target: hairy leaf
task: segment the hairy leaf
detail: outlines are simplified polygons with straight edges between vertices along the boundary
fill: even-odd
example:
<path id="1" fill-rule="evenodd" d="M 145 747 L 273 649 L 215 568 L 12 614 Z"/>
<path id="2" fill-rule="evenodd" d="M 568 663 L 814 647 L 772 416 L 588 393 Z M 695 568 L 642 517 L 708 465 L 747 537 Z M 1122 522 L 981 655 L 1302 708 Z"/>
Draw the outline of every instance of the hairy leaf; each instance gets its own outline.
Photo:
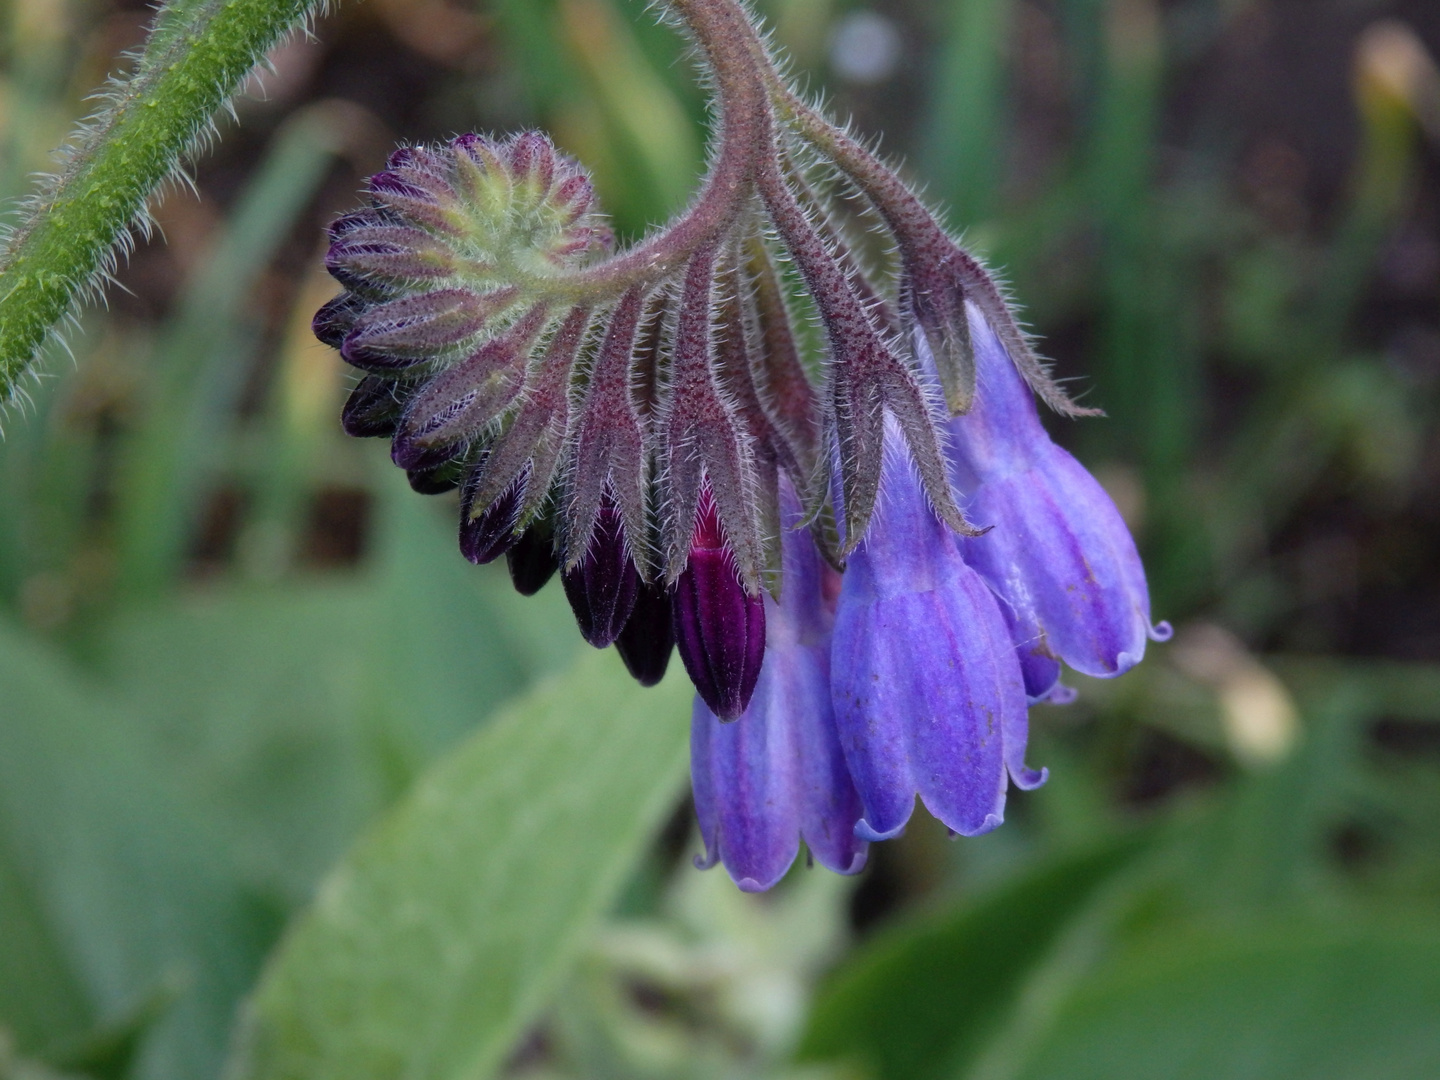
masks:
<path id="1" fill-rule="evenodd" d="M 615 897 L 649 835 L 672 806 L 686 766 L 688 684 L 679 676 L 648 692 L 635 687 L 613 655 L 589 654 L 566 674 L 512 707 L 439 765 L 335 872 L 273 963 L 250 1008 L 230 1075 L 235 1080 L 378 1080 L 395 1076 L 419 1080 L 489 1075 L 546 1001 L 569 962 Z"/>

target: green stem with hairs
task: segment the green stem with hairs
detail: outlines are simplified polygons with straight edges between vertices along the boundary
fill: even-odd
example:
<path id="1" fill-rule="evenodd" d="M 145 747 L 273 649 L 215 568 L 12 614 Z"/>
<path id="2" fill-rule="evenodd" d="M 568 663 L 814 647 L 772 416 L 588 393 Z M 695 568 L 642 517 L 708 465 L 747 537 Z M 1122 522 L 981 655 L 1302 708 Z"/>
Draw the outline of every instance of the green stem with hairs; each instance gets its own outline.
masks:
<path id="1" fill-rule="evenodd" d="M 35 197 L 0 254 L 0 406 L 14 399 L 16 387 L 54 326 L 69 310 L 77 294 L 96 278 L 118 239 L 143 210 L 145 199 L 192 147 L 213 116 L 272 45 L 303 19 L 319 0 L 180 0 L 161 11 L 133 73 L 116 87 L 110 103 L 75 138 L 60 175 Z"/>

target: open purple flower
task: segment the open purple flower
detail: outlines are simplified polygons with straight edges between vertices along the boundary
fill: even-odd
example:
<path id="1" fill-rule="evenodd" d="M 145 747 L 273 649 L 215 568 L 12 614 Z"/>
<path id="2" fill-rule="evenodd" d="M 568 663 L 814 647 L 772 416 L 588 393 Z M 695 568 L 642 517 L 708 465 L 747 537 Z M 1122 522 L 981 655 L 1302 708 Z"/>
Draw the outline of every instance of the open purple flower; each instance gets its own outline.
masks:
<path id="1" fill-rule="evenodd" d="M 983 579 L 965 563 L 948 527 L 935 516 L 893 423 L 888 425 L 880 500 L 868 532 L 847 565 L 838 606 L 832 654 L 832 695 L 845 756 L 866 810 L 856 834 L 873 841 L 898 836 L 911 815 L 917 793 L 934 816 L 960 835 L 978 835 L 1002 823 L 1008 774 L 1022 789 L 1038 786 L 1046 776 L 1026 768 L 1027 706 L 1020 664 L 998 602 Z"/>
<path id="2" fill-rule="evenodd" d="M 1132 537 L 1109 496 L 1089 472 L 1049 438 L 1039 420 L 1034 398 L 998 337 L 973 304 L 968 310 L 978 386 L 971 412 L 950 422 L 952 477 L 958 489 L 969 494 L 967 515 L 980 526 L 993 526 L 983 536 L 960 539 L 964 557 L 1002 597 L 1024 668 L 1028 695 L 1036 700 L 1049 694 L 1058 680 L 1061 661 L 1082 674 L 1105 678 L 1123 674 L 1143 658 L 1148 636 L 1168 638 L 1168 626 L 1152 627 L 1145 574 Z"/>
<path id="3" fill-rule="evenodd" d="M 802 838 L 820 865 L 841 873 L 857 873 L 865 864 L 868 845 L 853 833 L 863 810 L 840 748 L 830 694 L 830 638 L 833 615 L 826 603 L 823 575 L 835 573 L 824 567 L 808 530 L 796 528 L 800 510 L 793 494 L 784 499 L 787 531 L 783 535 L 784 590 L 779 602 L 765 596 L 767 644 L 763 665 L 747 710 L 735 722 L 723 722 L 697 694 L 692 717 L 691 768 L 696 810 L 707 853 L 703 867 L 722 861 L 735 882 L 745 891 L 764 891 L 779 882 L 796 858 Z"/>

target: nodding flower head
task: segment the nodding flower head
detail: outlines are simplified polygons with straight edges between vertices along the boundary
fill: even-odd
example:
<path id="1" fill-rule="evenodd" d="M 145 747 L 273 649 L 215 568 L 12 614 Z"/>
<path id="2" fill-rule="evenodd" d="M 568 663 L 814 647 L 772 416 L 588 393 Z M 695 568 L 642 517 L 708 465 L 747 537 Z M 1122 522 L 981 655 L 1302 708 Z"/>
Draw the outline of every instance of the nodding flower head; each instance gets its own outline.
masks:
<path id="1" fill-rule="evenodd" d="M 314 333 L 362 373 L 341 415 L 348 434 L 389 439 L 392 458 L 419 493 L 459 492 L 461 553 L 478 564 L 505 556 L 517 589 L 531 595 L 558 570 L 584 638 L 599 648 L 614 643 L 632 674 L 647 686 L 661 679 L 675 650 L 697 688 L 694 777 L 707 848 L 747 888 L 768 888 L 788 866 L 801 836 L 828 867 L 858 870 L 867 844 L 900 831 L 917 794 L 957 833 L 981 832 L 999 823 L 1008 779 L 1028 788 L 1044 778 L 1024 765 L 1027 700 L 1061 700 L 1060 662 L 1095 675 L 1117 675 L 1139 660 L 1150 628 L 1144 576 L 1127 532 L 1100 488 L 1038 425 L 1032 394 L 1064 415 L 1083 415 L 1037 359 L 999 287 L 886 164 L 793 93 L 740 0 L 664 0 L 697 47 L 718 101 L 711 167 L 692 205 L 664 228 L 617 252 L 586 173 L 534 131 L 503 139 L 464 134 L 442 146 L 403 146 L 367 184 L 369 205 L 334 222 L 326 266 L 345 289 L 314 316 Z M 877 219 L 896 257 L 877 274 L 848 240 Z M 807 351 L 794 313 L 799 292 L 824 328 L 818 348 Z"/>

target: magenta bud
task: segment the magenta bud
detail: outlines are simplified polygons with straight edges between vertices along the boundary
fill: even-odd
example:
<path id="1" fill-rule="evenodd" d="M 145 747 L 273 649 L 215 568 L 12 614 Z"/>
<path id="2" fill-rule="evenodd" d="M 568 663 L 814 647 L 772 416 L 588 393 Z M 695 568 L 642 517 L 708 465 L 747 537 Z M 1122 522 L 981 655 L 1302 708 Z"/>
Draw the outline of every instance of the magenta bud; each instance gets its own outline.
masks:
<path id="1" fill-rule="evenodd" d="M 749 596 L 741 582 L 731 548 L 724 537 L 708 482 L 701 493 L 689 560 L 672 595 L 674 636 L 684 665 L 703 701 L 723 721 L 737 720 L 748 705 L 758 679 L 765 649 L 765 614 L 761 595 Z"/>
<path id="2" fill-rule="evenodd" d="M 620 511 L 607 496 L 600 508 L 587 552 L 577 565 L 562 574 L 562 583 L 583 637 L 595 648 L 606 648 L 618 638 L 633 610 L 639 585 L 638 572 L 628 552 Z"/>
<path id="3" fill-rule="evenodd" d="M 581 175 L 572 175 L 561 183 L 552 196 L 552 200 L 557 206 L 567 209 L 569 213 L 567 224 L 573 224 L 593 209 L 595 200 L 593 186 L 588 177 Z"/>
<path id="4" fill-rule="evenodd" d="M 388 438 L 394 436 L 405 402 L 405 397 L 412 388 L 396 382 L 369 374 L 352 390 L 344 406 L 341 419 L 343 430 L 350 436 L 359 438 L 380 437 Z"/>
<path id="5" fill-rule="evenodd" d="M 472 516 L 473 509 L 469 497 L 462 499 L 459 535 L 459 544 L 462 555 L 471 562 L 477 564 L 488 564 L 508 552 L 517 541 L 515 530 L 523 492 L 522 485 L 517 481 L 479 514 Z"/>
<path id="6" fill-rule="evenodd" d="M 559 567 L 559 563 L 549 529 L 538 526 L 533 526 L 526 530 L 506 554 L 508 569 L 516 591 L 525 596 L 534 596 L 546 585 Z"/>
<path id="7" fill-rule="evenodd" d="M 657 685 L 664 677 L 674 645 L 672 606 L 669 593 L 662 585 L 640 582 L 632 614 L 615 642 L 616 648 L 630 673 L 641 685 L 647 687 Z"/>

